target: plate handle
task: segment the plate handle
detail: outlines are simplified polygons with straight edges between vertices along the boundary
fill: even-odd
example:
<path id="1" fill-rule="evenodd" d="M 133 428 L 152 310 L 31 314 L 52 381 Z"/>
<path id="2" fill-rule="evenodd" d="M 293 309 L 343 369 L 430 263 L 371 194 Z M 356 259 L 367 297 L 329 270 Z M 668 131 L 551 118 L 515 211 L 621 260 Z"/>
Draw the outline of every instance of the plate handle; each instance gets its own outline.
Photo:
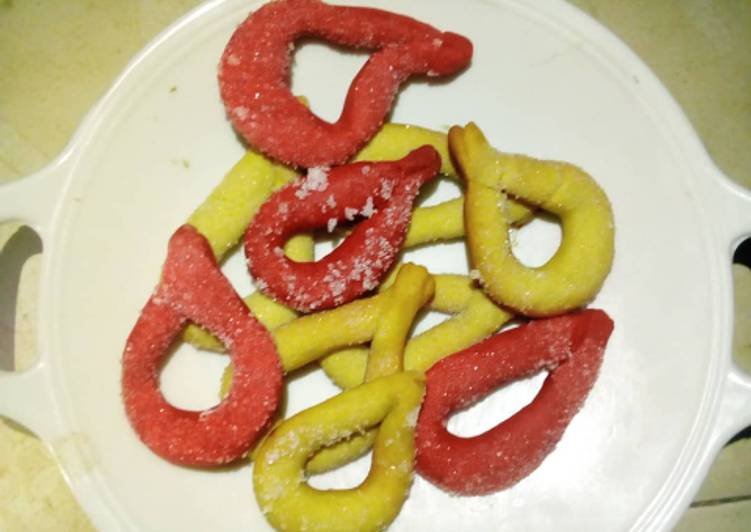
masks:
<path id="1" fill-rule="evenodd" d="M 751 191 L 732 181 L 719 170 L 714 167 L 713 172 L 716 177 L 713 181 L 719 186 L 715 188 L 713 212 L 718 213 L 720 218 L 716 220 L 718 226 L 723 232 L 721 242 L 729 246 L 729 257 L 739 243 L 746 238 L 751 237 Z"/>
<path id="2" fill-rule="evenodd" d="M 751 425 L 751 377 L 732 362 L 731 368 L 726 379 L 720 409 L 715 438 L 718 449 L 725 444 L 736 434 L 745 428 Z"/>
<path id="3" fill-rule="evenodd" d="M 62 433 L 57 421 L 59 417 L 53 400 L 47 365 L 43 360 L 30 369 L 19 372 L 0 371 L 0 415 L 20 424 L 43 440 L 49 442 L 56 440 Z"/>
<path id="4" fill-rule="evenodd" d="M 715 187 L 716 194 L 708 196 L 709 200 L 714 200 L 713 211 L 720 214 L 716 221 L 718 229 L 723 232 L 721 242 L 726 246 L 726 255 L 729 263 L 735 249 L 745 239 L 751 237 L 751 191 L 739 185 L 731 180 L 715 167 L 710 170 L 715 178 L 713 182 L 720 186 Z M 726 378 L 717 427 L 717 442 L 720 446 L 725 444 L 731 437 L 751 424 L 751 376 L 731 360 L 729 372 Z M 738 318 L 735 325 L 739 327 Z"/>
<path id="5" fill-rule="evenodd" d="M 17 221 L 29 226 L 39 234 L 43 241 L 48 231 L 61 195 L 68 180 L 67 175 L 69 156 L 64 156 L 38 172 L 5 184 L 0 185 L 0 222 Z"/>
<path id="6" fill-rule="evenodd" d="M 60 434 L 56 420 L 55 404 L 52 399 L 49 363 L 45 348 L 40 345 L 36 365 L 25 371 L 0 371 L 0 415 L 19 423 L 46 441 L 51 441 Z M 13 221 L 19 222 L 33 229 L 41 237 L 43 249 L 49 240 L 56 208 L 67 181 L 70 157 L 69 152 L 39 172 L 0 186 L 0 222 Z M 15 309 L 7 309 L 10 316 L 15 315 Z M 11 329 L 2 334 L 14 334 Z M 0 305 L 7 303 L 0 300 Z"/>

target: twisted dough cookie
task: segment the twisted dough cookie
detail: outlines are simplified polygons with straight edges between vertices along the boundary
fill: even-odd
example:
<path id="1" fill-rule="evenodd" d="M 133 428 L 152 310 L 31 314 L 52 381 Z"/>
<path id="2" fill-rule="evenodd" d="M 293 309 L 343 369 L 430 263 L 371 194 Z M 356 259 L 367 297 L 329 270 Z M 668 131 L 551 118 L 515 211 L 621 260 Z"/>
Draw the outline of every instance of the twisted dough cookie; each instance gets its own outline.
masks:
<path id="1" fill-rule="evenodd" d="M 248 268 L 262 291 L 300 311 L 310 311 L 330 308 L 347 302 L 377 287 L 387 270 L 391 267 L 402 247 L 411 215 L 412 205 L 422 185 L 434 177 L 440 166 L 440 157 L 431 146 L 422 146 L 398 161 L 362 162 L 326 169 L 311 169 L 305 179 L 288 185 L 276 192 L 260 208 L 245 234 L 245 249 Z M 330 232 L 339 222 L 363 218 L 342 243 L 329 254 L 315 262 L 294 262 L 285 256 L 281 246 L 292 236 L 300 232 L 328 226 Z"/>
<path id="2" fill-rule="evenodd" d="M 280 0 L 264 5 L 251 14 L 237 29 L 224 50 L 219 69 L 220 92 L 229 117 L 237 131 L 253 146 L 272 158 L 294 166 L 307 168 L 343 164 L 376 133 L 390 110 L 400 85 L 412 75 L 444 76 L 456 73 L 468 65 L 472 55 L 472 45 L 465 37 L 449 32 L 441 32 L 430 26 L 408 17 L 370 8 L 333 6 L 314 0 Z M 318 37 L 339 45 L 374 51 L 351 84 L 339 119 L 333 124 L 320 119 L 294 98 L 289 89 L 291 56 L 295 41 L 305 36 Z"/>
<path id="3" fill-rule="evenodd" d="M 478 127 L 472 123 L 463 128 L 456 126 L 449 131 L 450 149 L 466 182 L 465 215 L 468 248 L 474 265 L 479 271 L 484 289 L 498 304 L 510 307 L 525 315 L 538 317 L 559 314 L 582 306 L 591 300 L 600 288 L 611 267 L 614 250 L 614 225 L 610 203 L 602 190 L 589 175 L 571 164 L 536 160 L 525 156 L 504 154 L 491 147 Z M 503 211 L 508 203 L 507 194 L 557 215 L 562 225 L 562 242 L 555 254 L 546 264 L 538 268 L 526 267 L 514 257 L 509 240 L 507 218 Z"/>
<path id="4" fill-rule="evenodd" d="M 242 457 L 256 441 L 277 409 L 281 397 L 282 373 L 276 350 L 268 331 L 252 316 L 219 269 L 208 243 L 192 226 L 186 225 L 178 229 L 170 239 L 168 255 L 159 285 L 144 308 L 127 341 L 122 360 L 122 392 L 126 413 L 132 426 L 144 443 L 156 453 L 173 463 L 194 466 L 215 466 L 228 463 Z M 189 319 L 218 334 L 229 350 L 235 369 L 227 397 L 216 407 L 199 412 L 180 409 L 168 403 L 159 389 L 159 369 L 175 338 Z"/>
<path id="5" fill-rule="evenodd" d="M 554 448 L 572 419 L 580 409 L 596 379 L 607 342 L 613 328 L 611 319 L 602 310 L 585 310 L 580 312 L 532 322 L 493 336 L 482 342 L 442 360 L 426 373 L 427 389 L 417 428 L 417 466 L 420 474 L 450 492 L 463 495 L 481 495 L 507 488 L 533 472 Z M 450 434 L 446 428 L 447 420 L 453 412 L 466 408 L 501 386 L 514 380 L 529 377 L 544 369 L 549 372 L 540 391 L 531 403 L 506 420 L 480 435 L 467 438 Z"/>
<path id="6" fill-rule="evenodd" d="M 367 383 L 302 412 L 277 426 L 260 446 L 254 457 L 254 489 L 257 500 L 268 520 L 279 530 L 302 530 L 310 528 L 321 530 L 381 530 L 395 518 L 407 497 L 411 485 L 414 460 L 414 429 L 424 388 L 422 376 L 417 373 L 402 373 L 402 359 L 405 341 L 417 312 L 433 294 L 433 280 L 424 268 L 406 263 L 400 270 L 392 287 L 383 294 L 376 321 L 366 375 Z M 372 467 L 366 479 L 359 487 L 346 490 L 317 490 L 305 483 L 305 473 L 321 472 L 349 462 L 373 446 Z"/>
<path id="7" fill-rule="evenodd" d="M 254 491 L 259 505 L 269 522 L 278 530 L 374 531 L 384 529 L 398 514 L 408 493 L 412 481 L 414 458 L 414 426 L 424 390 L 423 375 L 406 372 L 383 377 L 343 393 L 285 420 L 264 439 L 255 455 L 253 478 Z M 306 483 L 304 471 L 308 459 L 321 449 L 379 424 L 379 429 L 373 444 L 372 466 L 365 481 L 354 489 L 318 490 Z"/>
<path id="8" fill-rule="evenodd" d="M 434 280 L 423 267 L 408 263 L 400 267 L 393 286 L 386 292 L 387 296 L 378 315 L 374 332 L 367 358 L 367 365 L 364 382 L 370 382 L 376 379 L 403 371 L 404 346 L 417 314 L 433 295 L 435 287 Z M 318 473 L 333 469 L 354 460 L 369 450 L 378 431 L 377 428 L 372 428 L 335 445 L 323 449 L 308 462 L 306 470 L 310 473 Z"/>

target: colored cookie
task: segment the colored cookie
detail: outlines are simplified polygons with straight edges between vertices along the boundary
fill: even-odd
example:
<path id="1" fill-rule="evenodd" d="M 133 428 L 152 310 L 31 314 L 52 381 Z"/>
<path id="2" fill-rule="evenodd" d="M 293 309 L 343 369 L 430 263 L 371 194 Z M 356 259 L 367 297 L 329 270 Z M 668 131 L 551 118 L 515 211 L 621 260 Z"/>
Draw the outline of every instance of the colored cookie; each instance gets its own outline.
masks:
<path id="1" fill-rule="evenodd" d="M 457 494 L 480 495 L 507 488 L 531 473 L 555 447 L 571 420 L 580 409 L 596 379 L 605 347 L 613 327 L 611 319 L 601 310 L 587 310 L 534 322 L 498 334 L 472 347 L 439 361 L 426 373 L 427 389 L 417 428 L 417 471 L 442 488 Z M 531 376 L 542 370 L 549 372 L 539 393 L 531 403 L 509 418 L 479 436 L 464 438 L 449 433 L 446 427 L 447 418 L 454 412 L 469 406 L 506 383 Z"/>
<path id="2" fill-rule="evenodd" d="M 462 36 L 441 32 L 430 26 L 405 16 L 370 8 L 328 5 L 318 0 L 277 0 L 260 7 L 238 27 L 226 47 L 219 66 L 220 93 L 234 127 L 251 145 L 272 158 L 294 166 L 307 168 L 344 163 L 377 132 L 390 110 L 400 85 L 412 75 L 444 76 L 456 73 L 468 65 L 472 55 L 472 44 Z M 374 51 L 352 82 L 339 119 L 333 124 L 316 116 L 291 94 L 289 85 L 292 54 L 295 41 L 303 37 L 316 37 L 338 45 Z"/>
<path id="3" fill-rule="evenodd" d="M 422 185 L 434 177 L 440 166 L 440 158 L 432 147 L 426 146 L 415 150 L 397 162 L 361 162 L 328 169 L 319 168 L 311 169 L 306 177 L 280 189 L 261 207 L 246 232 L 245 249 L 249 270 L 263 292 L 297 310 L 310 311 L 330 308 L 347 302 L 377 287 L 383 276 L 393 264 L 402 246 L 411 214 L 412 204 Z M 298 233 L 320 228 L 334 229 L 338 223 L 353 221 L 357 218 L 363 219 L 343 242 L 328 255 L 315 262 L 295 262 L 286 257 L 282 247 L 289 238 Z"/>
<path id="4" fill-rule="evenodd" d="M 284 421 L 264 439 L 254 457 L 253 485 L 258 504 L 268 520 L 278 531 L 325 530 L 333 532 L 368 531 L 383 530 L 398 514 L 408 494 L 412 481 L 414 458 L 414 425 L 424 389 L 423 375 L 407 372 L 380 378 L 335 396 Z M 366 480 L 354 489 L 317 490 L 306 483 L 305 466 L 311 456 L 321 449 L 377 424 L 381 427 L 374 439 L 372 465 Z"/>
<path id="5" fill-rule="evenodd" d="M 134 429 L 149 448 L 169 461 L 182 465 L 209 467 L 229 463 L 243 456 L 265 429 L 281 398 L 282 370 L 271 335 L 251 314 L 218 268 L 212 251 L 205 239 L 192 226 L 184 225 L 175 232 L 170 241 L 168 255 L 159 285 L 144 308 L 127 341 L 122 360 L 122 392 L 126 413 Z M 159 389 L 159 370 L 174 340 L 188 320 L 195 322 L 216 334 L 228 348 L 235 369 L 228 396 L 217 406 L 204 411 L 189 411 L 177 408 L 167 402 Z"/>
<path id="6" fill-rule="evenodd" d="M 465 227 L 470 255 L 485 290 L 498 304 L 507 306 L 525 315 L 539 317 L 559 314 L 584 306 L 596 295 L 610 270 L 614 253 L 614 229 L 613 214 L 607 196 L 592 178 L 582 170 L 568 163 L 538 160 L 523 156 L 501 153 L 491 147 L 477 126 L 471 123 L 464 128 L 454 126 L 449 133 L 450 149 L 466 182 L 465 209 Z M 553 213 L 559 218 L 562 228 L 562 242 L 553 257 L 541 267 L 528 267 L 518 261 L 512 252 L 505 209 L 509 202 L 507 194 Z"/>

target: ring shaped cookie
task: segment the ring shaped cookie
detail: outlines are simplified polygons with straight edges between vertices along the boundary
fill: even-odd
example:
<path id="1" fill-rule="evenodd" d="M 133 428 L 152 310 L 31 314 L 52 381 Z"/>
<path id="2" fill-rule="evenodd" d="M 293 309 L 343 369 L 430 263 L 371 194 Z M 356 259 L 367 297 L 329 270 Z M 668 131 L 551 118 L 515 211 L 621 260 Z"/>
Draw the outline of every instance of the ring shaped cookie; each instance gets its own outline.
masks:
<path id="1" fill-rule="evenodd" d="M 607 314 L 599 310 L 586 310 L 557 317 L 535 321 L 493 336 L 482 342 L 438 362 L 426 374 L 427 389 L 416 432 L 418 472 L 442 488 L 457 494 L 480 495 L 507 488 L 531 473 L 554 448 L 571 420 L 583 404 L 596 378 L 613 324 Z M 496 389 L 514 380 L 528 377 L 544 369 L 549 372 L 536 398 L 514 415 L 479 436 L 465 438 L 448 433 L 447 420 L 452 413 L 469 406 Z"/>
<path id="2" fill-rule="evenodd" d="M 464 128 L 454 126 L 449 133 L 450 149 L 466 182 L 465 210 L 466 238 L 472 262 L 479 271 L 484 289 L 497 303 L 529 316 L 550 316 L 581 307 L 590 301 L 599 290 L 612 265 L 614 250 L 614 227 L 611 206 L 603 191 L 588 174 L 568 163 L 535 160 L 526 156 L 504 154 L 491 147 L 478 127 L 471 123 Z M 555 254 L 545 265 L 535 268 L 524 266 L 513 256 L 508 231 L 508 221 L 502 210 L 507 203 L 506 194 L 530 203 L 556 215 L 560 220 L 562 228 L 562 242 Z"/>
<path id="3" fill-rule="evenodd" d="M 209 244 L 192 226 L 184 225 L 172 235 L 160 283 L 144 308 L 127 341 L 122 360 L 122 393 L 127 416 L 138 435 L 155 453 L 176 464 L 203 467 L 222 465 L 242 457 L 265 429 L 281 398 L 282 370 L 273 340 L 265 328 L 255 320 L 219 269 Z M 180 409 L 168 403 L 159 389 L 159 370 L 174 340 L 188 320 L 196 322 L 219 336 L 227 347 L 235 367 L 228 396 L 217 406 L 200 412 Z"/>
<path id="4" fill-rule="evenodd" d="M 326 169 L 310 169 L 306 178 L 281 188 L 261 206 L 246 233 L 245 250 L 249 269 L 261 291 L 300 311 L 322 310 L 343 304 L 377 287 L 382 277 L 392 265 L 402 247 L 411 214 L 412 204 L 421 186 L 435 176 L 440 166 L 440 157 L 432 147 L 426 146 L 415 150 L 399 161 L 385 162 L 362 162 Z M 292 235 L 326 226 L 331 230 L 340 222 L 354 220 L 356 216 L 363 218 L 339 246 L 326 256 L 316 262 L 295 262 L 286 257 L 282 247 Z"/>
<path id="5" fill-rule="evenodd" d="M 274 159 L 290 165 L 305 168 L 343 164 L 377 132 L 390 110 L 400 85 L 412 75 L 445 76 L 457 73 L 470 63 L 473 45 L 465 38 L 454 33 L 444 32 L 408 17 L 370 8 L 331 6 L 317 0 L 277 0 L 260 7 L 238 27 L 225 48 L 219 67 L 219 88 L 229 117 L 237 131 L 255 148 Z M 295 41 L 303 37 L 316 37 L 338 45 L 374 51 L 354 79 L 348 91 L 340 118 L 334 123 L 326 122 L 315 115 L 293 96 L 289 87 L 292 52 Z"/>
<path id="6" fill-rule="evenodd" d="M 272 430 L 260 445 L 255 455 L 253 478 L 254 490 L 259 506 L 271 524 L 278 530 L 300 531 L 315 523 L 319 529 L 335 532 L 383 530 L 398 514 L 411 486 L 414 460 L 414 423 L 423 397 L 424 385 L 422 375 L 406 372 L 380 378 L 335 396 L 284 421 Z M 356 489 L 318 490 L 308 484 L 304 473 L 307 461 L 319 450 L 376 425 L 380 427 L 374 441 L 371 468 L 365 480 Z"/>
<path id="7" fill-rule="evenodd" d="M 367 368 L 365 372 L 365 383 L 403 371 L 404 347 L 416 315 L 434 294 L 434 281 L 424 267 L 408 263 L 400 268 L 393 284 L 386 292 L 386 298 L 379 313 L 367 358 Z M 307 464 L 307 473 L 320 473 L 348 463 L 362 455 L 371 448 L 378 429 L 375 427 L 319 451 Z"/>

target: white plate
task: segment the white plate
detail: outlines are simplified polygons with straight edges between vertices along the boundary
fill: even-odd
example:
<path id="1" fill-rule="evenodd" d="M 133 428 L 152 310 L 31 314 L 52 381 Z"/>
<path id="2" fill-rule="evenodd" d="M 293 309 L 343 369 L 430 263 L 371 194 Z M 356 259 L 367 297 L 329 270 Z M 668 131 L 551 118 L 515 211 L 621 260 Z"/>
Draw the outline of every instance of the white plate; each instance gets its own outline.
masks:
<path id="1" fill-rule="evenodd" d="M 563 2 L 527 3 L 513 0 L 429 1 L 377 0 L 370 4 L 415 16 L 438 27 L 468 35 L 477 50 L 471 68 L 449 83 L 411 82 L 400 94 L 392 119 L 435 128 L 476 120 L 499 149 L 574 162 L 594 174 L 613 202 L 617 227 L 615 267 L 593 305 L 606 309 L 617 322 L 600 377 L 586 405 L 555 450 L 537 471 L 510 490 L 482 498 L 451 498 L 418 478 L 393 530 L 646 530 L 670 528 L 691 499 L 717 450 L 731 434 L 751 422 L 751 380 L 732 366 L 730 355 L 732 312 L 730 253 L 737 240 L 751 229 L 750 195 L 734 186 L 714 167 L 678 107 L 645 66 L 606 30 Z M 120 355 L 127 335 L 155 283 L 169 237 L 244 151 L 225 119 L 215 80 L 217 60 L 232 30 L 256 4 L 239 0 L 204 4 L 162 34 L 136 58 L 85 121 L 61 158 L 41 173 L 0 189 L 0 219 L 20 219 L 39 231 L 45 245 L 39 324 L 41 361 L 25 374 L 0 374 L 0 411 L 35 430 L 58 455 L 72 488 L 97 527 L 103 530 L 259 530 L 267 526 L 253 499 L 249 466 L 212 473 L 176 467 L 157 458 L 137 440 L 126 421 L 119 395 Z M 321 46 L 306 46 L 298 53 L 294 88 L 312 98 L 313 108 L 329 118 L 336 115 L 344 88 L 365 56 L 338 56 Z M 167 395 L 182 405 L 207 406 L 213 399 L 222 358 L 183 350 L 167 367 Z M 424 250 L 418 258 L 436 271 L 465 271 L 464 251 L 455 245 Z M 321 375 L 309 374 L 292 385 L 293 410 L 335 390 Z M 500 419 L 497 399 L 468 414 L 468 426 Z M 526 235 L 533 253 L 545 238 L 539 227 Z M 535 386 L 515 387 L 499 400 L 516 400 Z M 228 268 L 237 284 L 248 283 L 245 272 L 230 263 Z M 339 91 L 327 91 L 328 78 L 337 80 Z"/>

